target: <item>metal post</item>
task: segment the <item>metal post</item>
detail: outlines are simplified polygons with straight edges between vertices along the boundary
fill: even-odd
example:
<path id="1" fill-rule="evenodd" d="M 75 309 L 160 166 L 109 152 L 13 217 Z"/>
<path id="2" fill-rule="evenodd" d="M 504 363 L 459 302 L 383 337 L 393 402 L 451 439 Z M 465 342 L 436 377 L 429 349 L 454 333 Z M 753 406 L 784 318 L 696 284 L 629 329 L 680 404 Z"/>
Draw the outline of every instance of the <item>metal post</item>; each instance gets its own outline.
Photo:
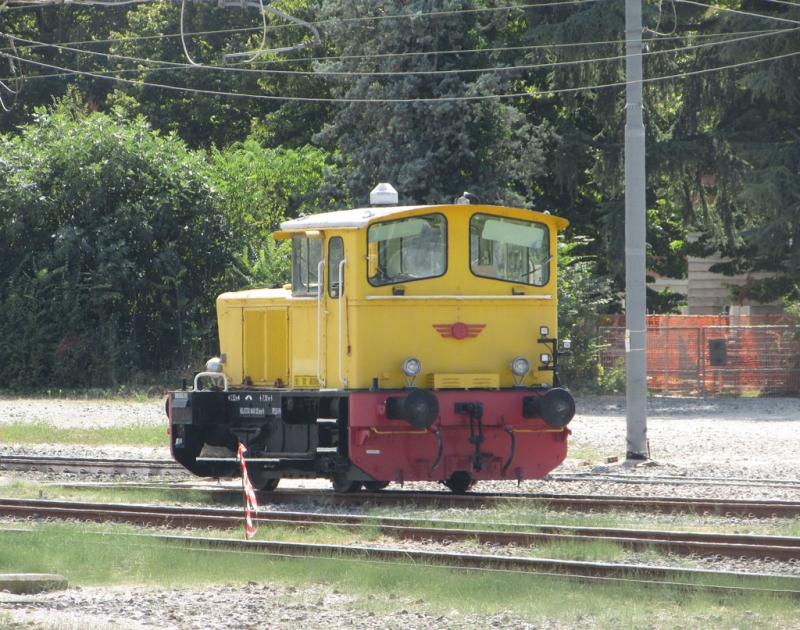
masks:
<path id="1" fill-rule="evenodd" d="M 642 0 L 626 0 L 626 100 L 625 153 L 625 231 L 626 253 L 626 404 L 627 422 L 626 459 L 631 460 L 647 460 L 646 394 L 647 390 L 646 367 L 646 247 L 645 154 L 645 133 L 643 121 L 642 76 Z"/>

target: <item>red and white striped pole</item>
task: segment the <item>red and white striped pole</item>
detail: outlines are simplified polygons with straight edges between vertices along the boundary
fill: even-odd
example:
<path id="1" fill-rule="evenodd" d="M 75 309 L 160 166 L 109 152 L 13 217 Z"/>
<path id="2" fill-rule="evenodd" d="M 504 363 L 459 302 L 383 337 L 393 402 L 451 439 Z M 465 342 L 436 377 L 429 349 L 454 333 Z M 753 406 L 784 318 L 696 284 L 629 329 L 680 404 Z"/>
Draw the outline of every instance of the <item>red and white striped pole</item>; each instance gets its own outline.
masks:
<path id="1" fill-rule="evenodd" d="M 246 539 L 252 538 L 258 529 L 254 525 L 253 513 L 257 519 L 258 508 L 256 496 L 248 475 L 244 455 L 247 449 L 240 441 L 238 449 L 237 457 L 241 464 L 242 470 L 242 484 L 245 497 Z"/>

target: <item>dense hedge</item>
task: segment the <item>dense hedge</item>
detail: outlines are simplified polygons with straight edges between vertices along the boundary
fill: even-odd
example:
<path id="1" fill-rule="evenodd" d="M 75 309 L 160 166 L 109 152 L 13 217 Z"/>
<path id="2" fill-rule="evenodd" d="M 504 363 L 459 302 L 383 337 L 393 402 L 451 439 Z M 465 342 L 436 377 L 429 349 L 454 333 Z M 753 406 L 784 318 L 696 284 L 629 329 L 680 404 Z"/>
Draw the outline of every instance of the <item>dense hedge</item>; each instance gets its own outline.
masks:
<path id="1" fill-rule="evenodd" d="M 141 118 L 127 122 L 113 115 L 83 113 L 65 102 L 50 112 L 41 111 L 18 135 L 0 138 L 0 355 L 0 386 L 13 388 L 52 384 L 69 386 L 110 385 L 129 380 L 138 371 L 154 372 L 188 365 L 214 331 L 213 306 L 225 272 L 232 262 L 222 198 L 213 185 L 213 170 L 202 154 L 189 151 L 177 137 L 158 137 Z"/>

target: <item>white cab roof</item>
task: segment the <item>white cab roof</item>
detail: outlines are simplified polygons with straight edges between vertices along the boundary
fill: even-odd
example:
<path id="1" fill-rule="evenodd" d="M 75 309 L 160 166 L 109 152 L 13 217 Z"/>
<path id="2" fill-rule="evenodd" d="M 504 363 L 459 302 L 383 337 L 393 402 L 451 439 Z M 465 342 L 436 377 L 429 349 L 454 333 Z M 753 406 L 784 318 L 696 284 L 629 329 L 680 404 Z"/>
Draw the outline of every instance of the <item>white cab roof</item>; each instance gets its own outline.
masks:
<path id="1" fill-rule="evenodd" d="M 507 212 L 531 214 L 530 220 L 543 220 L 546 215 L 553 223 L 557 229 L 564 229 L 569 223 L 566 219 L 532 210 L 477 204 L 462 205 L 446 204 L 434 205 L 402 206 L 380 206 L 331 212 L 306 216 L 281 223 L 281 230 L 285 232 L 292 231 L 336 229 L 348 228 L 353 229 L 362 229 L 375 219 L 383 219 L 395 216 L 407 215 L 417 211 L 435 212 L 439 209 L 456 207 L 471 211 Z"/>
<path id="2" fill-rule="evenodd" d="M 354 209 L 311 215 L 281 223 L 281 230 L 300 230 L 334 228 L 351 228 L 362 229 L 371 221 L 376 218 L 383 218 L 420 209 L 432 209 L 438 206 L 378 206 L 378 207 Z"/>

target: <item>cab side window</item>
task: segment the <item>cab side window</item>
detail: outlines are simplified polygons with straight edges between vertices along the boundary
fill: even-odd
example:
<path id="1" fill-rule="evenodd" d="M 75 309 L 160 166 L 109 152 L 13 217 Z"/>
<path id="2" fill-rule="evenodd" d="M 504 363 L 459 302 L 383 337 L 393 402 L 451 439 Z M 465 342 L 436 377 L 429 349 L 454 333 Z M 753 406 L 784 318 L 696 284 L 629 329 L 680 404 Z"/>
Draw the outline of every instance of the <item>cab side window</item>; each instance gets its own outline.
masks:
<path id="1" fill-rule="evenodd" d="M 383 222 L 375 223 L 368 228 L 368 255 L 368 281 L 373 286 L 377 286 L 443 276 L 447 267 L 447 223 L 444 215 L 436 213 Z"/>
<path id="2" fill-rule="evenodd" d="M 323 240 L 319 238 L 309 238 L 305 236 L 292 236 L 292 295 L 316 295 L 319 290 L 319 263 L 324 260 Z"/>
<path id="3" fill-rule="evenodd" d="M 343 293 L 343 278 L 339 278 L 339 267 L 341 262 L 344 258 L 344 249 L 342 237 L 334 237 L 330 239 L 328 250 L 328 293 L 331 298 L 336 299 L 340 297 Z"/>
<path id="4" fill-rule="evenodd" d="M 544 286 L 550 281 L 550 262 L 553 258 L 549 251 L 549 227 L 543 223 L 475 213 L 470 219 L 470 266 L 472 273 L 477 276 L 537 286 Z"/>

